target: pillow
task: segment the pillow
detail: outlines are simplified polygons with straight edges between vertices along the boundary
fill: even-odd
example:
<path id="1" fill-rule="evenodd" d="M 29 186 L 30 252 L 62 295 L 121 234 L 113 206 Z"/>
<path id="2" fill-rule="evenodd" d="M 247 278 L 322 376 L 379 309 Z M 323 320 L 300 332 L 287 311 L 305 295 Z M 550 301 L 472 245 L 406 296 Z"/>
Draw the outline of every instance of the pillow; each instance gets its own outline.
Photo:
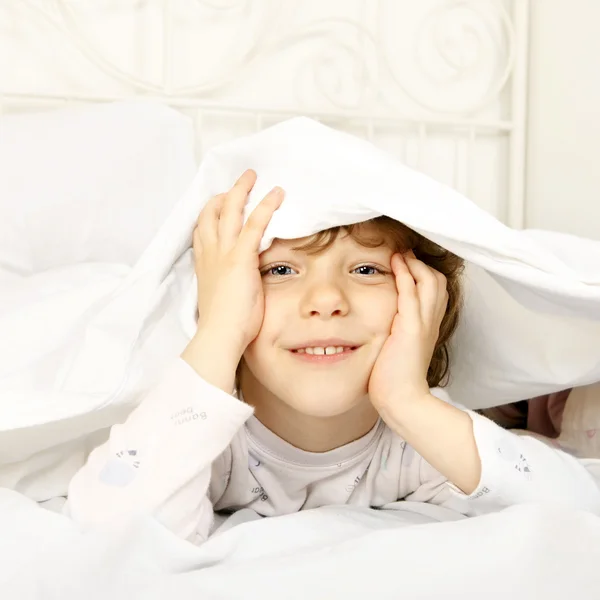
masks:
<path id="1" fill-rule="evenodd" d="M 195 171 L 193 124 L 189 118 L 160 104 L 136 101 L 27 114 L 8 115 L 0 119 L 0 269 L 23 275 L 81 262 L 115 262 L 133 265 L 193 178 Z"/>

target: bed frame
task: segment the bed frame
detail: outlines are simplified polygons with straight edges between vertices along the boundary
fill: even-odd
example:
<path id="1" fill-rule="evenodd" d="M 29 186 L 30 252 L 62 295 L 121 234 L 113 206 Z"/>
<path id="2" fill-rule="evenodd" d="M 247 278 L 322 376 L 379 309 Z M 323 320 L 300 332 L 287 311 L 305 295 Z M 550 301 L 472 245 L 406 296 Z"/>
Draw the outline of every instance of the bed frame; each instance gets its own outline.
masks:
<path id="1" fill-rule="evenodd" d="M 191 116 L 196 127 L 198 160 L 214 143 L 262 128 L 293 115 L 303 114 L 368 139 L 397 155 L 400 159 L 456 188 L 512 227 L 524 227 L 525 154 L 529 0 L 339 0 L 299 2 L 272 0 L 5 0 L 0 7 L 0 115 L 140 97 L 163 102 Z"/>

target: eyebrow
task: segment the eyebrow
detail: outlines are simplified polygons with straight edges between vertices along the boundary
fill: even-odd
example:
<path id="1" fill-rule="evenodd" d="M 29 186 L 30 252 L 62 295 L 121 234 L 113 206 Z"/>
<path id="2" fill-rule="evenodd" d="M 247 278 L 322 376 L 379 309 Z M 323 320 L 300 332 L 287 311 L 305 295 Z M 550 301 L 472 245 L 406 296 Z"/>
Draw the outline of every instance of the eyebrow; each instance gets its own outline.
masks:
<path id="1" fill-rule="evenodd" d="M 271 246 L 260 255 L 260 260 L 268 262 L 270 260 L 270 253 L 276 254 L 279 252 L 288 252 L 294 255 L 313 255 L 317 256 L 322 253 L 314 252 L 308 252 L 307 250 L 294 248 L 293 246 L 281 246 L 275 247 Z M 385 253 L 389 252 L 393 254 L 394 250 L 386 244 L 375 247 L 369 247 L 358 244 L 343 252 L 346 254 L 358 254 L 363 253 L 371 255 Z M 266 254 L 268 258 L 263 258 Z"/>

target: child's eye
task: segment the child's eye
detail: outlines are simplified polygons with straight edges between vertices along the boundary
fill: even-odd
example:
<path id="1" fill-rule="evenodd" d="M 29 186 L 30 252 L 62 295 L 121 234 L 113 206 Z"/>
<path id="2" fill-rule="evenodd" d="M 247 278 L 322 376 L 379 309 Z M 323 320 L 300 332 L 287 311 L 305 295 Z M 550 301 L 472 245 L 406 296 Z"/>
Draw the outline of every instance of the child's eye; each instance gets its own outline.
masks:
<path id="1" fill-rule="evenodd" d="M 279 265 L 275 265 L 268 267 L 261 272 L 261 276 L 268 276 L 281 277 L 290 275 L 294 274 L 294 270 L 287 265 L 281 264 Z"/>
<path id="2" fill-rule="evenodd" d="M 356 273 L 360 275 L 377 275 L 375 274 L 383 275 L 387 274 L 387 272 L 373 265 L 361 265 L 353 270 L 353 273 Z"/>

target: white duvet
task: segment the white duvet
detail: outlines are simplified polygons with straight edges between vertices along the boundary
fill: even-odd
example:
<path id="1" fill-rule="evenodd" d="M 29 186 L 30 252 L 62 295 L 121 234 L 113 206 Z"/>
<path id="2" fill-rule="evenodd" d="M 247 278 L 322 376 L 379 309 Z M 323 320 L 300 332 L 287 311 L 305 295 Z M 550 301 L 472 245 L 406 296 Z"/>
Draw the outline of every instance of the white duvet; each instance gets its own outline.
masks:
<path id="1" fill-rule="evenodd" d="M 348 507 L 328 507 L 276 518 L 260 519 L 250 511 L 240 511 L 204 545 L 199 548 L 181 540 L 151 520 L 141 520 L 118 530 L 82 535 L 67 518 L 49 512 L 11 491 L 0 492 L 0 558 L 0 596 L 4 600 L 162 600 L 167 597 L 179 600 L 280 600 L 385 599 L 436 600 L 443 599 L 477 600 L 595 598 L 600 585 L 600 519 L 590 514 L 537 505 L 523 505 L 483 517 L 464 519 L 441 507 L 400 502 L 378 511 Z"/>
<path id="2" fill-rule="evenodd" d="M 455 400 L 475 409 L 600 380 L 600 243 L 547 232 L 518 232 L 505 227 L 457 193 L 401 165 L 367 143 L 329 129 L 307 119 L 294 119 L 258 134 L 223 145 L 209 153 L 191 187 L 135 264 L 84 263 L 51 269 L 25 278 L 0 272 L 0 485 L 42 502 L 65 494 L 68 482 L 92 446 L 104 438 L 107 427 L 123 418 L 151 384 L 158 368 L 183 348 L 195 329 L 195 288 L 190 236 L 201 206 L 211 195 L 228 188 L 245 168 L 255 168 L 259 175 L 251 206 L 274 185 L 282 185 L 288 194 L 262 241 L 265 248 L 273 237 L 301 237 L 330 226 L 351 223 L 387 213 L 469 260 L 466 307 L 453 352 L 454 377 L 449 391 Z M 109 589 L 135 589 L 139 597 L 172 597 L 351 598 L 398 596 L 404 589 L 410 598 L 471 597 L 526 597 L 560 598 L 598 582 L 599 522 L 596 516 L 526 506 L 476 520 L 404 527 L 423 519 L 405 504 L 388 514 L 333 508 L 235 527 L 200 549 L 190 548 L 151 522 L 139 523 L 135 530 L 83 536 L 66 520 L 7 490 L 0 498 L 3 598 L 137 597 L 109 595 Z"/>

